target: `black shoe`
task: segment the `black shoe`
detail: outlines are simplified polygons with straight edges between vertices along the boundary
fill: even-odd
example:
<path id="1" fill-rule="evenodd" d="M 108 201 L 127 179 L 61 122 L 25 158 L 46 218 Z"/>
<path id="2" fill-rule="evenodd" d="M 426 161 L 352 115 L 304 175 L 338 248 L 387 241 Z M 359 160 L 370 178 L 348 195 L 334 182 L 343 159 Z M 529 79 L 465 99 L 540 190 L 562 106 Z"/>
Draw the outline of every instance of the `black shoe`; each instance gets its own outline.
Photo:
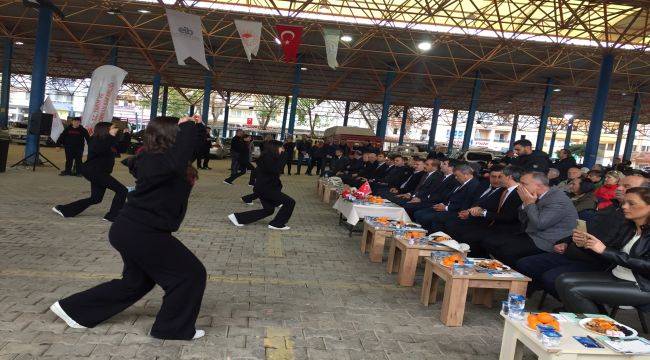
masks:
<path id="1" fill-rule="evenodd" d="M 81 177 L 84 176 L 80 173 L 74 173 L 73 175 L 77 177 Z"/>
<path id="2" fill-rule="evenodd" d="M 59 176 L 69 176 L 73 174 L 70 173 L 65 171 L 61 171 L 59 174 Z"/>

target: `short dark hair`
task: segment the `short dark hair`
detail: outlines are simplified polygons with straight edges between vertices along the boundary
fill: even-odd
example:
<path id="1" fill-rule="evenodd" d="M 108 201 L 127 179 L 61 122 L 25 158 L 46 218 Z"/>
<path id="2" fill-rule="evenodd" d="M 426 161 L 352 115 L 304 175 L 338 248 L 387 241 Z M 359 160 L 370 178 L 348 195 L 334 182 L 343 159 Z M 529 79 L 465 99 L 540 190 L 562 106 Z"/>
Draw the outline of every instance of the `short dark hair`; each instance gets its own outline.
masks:
<path id="1" fill-rule="evenodd" d="M 504 170 L 505 166 L 499 165 L 494 165 L 489 168 L 489 172 L 502 172 Z"/>
<path id="2" fill-rule="evenodd" d="M 525 147 L 532 147 L 532 144 L 530 140 L 526 139 L 521 139 L 514 142 L 515 147 L 517 145 L 519 145 Z"/>
<path id="3" fill-rule="evenodd" d="M 504 176 L 508 177 L 512 177 L 513 181 L 520 182 L 521 177 L 524 171 L 521 167 L 516 166 L 512 165 L 507 165 L 509 166 L 504 167 L 502 172 Z"/>
<path id="4" fill-rule="evenodd" d="M 149 123 L 145 130 L 143 142 L 144 144 L 144 151 L 152 153 L 163 153 L 175 143 L 177 133 L 179 129 L 178 124 L 179 118 L 175 117 L 165 117 L 161 116 L 155 118 L 151 121 Z"/>
<path id="5" fill-rule="evenodd" d="M 93 136 L 94 138 L 98 138 L 100 139 L 109 136 L 109 131 L 113 124 L 110 122 L 98 122 L 94 127 L 93 132 Z"/>
<path id="6" fill-rule="evenodd" d="M 472 174 L 472 176 L 475 172 L 474 169 L 470 164 L 464 163 L 460 163 L 454 166 L 454 171 L 458 171 L 464 174 Z"/>

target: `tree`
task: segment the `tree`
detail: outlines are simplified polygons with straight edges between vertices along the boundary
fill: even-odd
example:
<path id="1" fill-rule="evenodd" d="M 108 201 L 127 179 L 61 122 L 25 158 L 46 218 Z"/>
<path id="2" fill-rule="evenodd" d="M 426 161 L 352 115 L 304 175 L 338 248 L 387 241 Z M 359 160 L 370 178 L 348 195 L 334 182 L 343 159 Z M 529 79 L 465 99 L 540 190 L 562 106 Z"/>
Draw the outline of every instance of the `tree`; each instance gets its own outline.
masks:
<path id="1" fill-rule="evenodd" d="M 227 94 L 219 92 L 212 92 L 210 100 L 210 112 L 212 116 L 215 126 L 220 115 L 224 113 L 226 104 L 226 100 Z M 233 108 L 237 106 L 246 99 L 248 98 L 248 95 L 243 93 L 231 93 L 230 96 L 229 108 Z"/>
<path id="2" fill-rule="evenodd" d="M 315 128 L 327 125 L 330 121 L 329 117 L 317 114 L 315 110 L 318 106 L 317 100 L 313 99 L 303 98 L 299 98 L 297 106 L 297 118 L 296 120 L 299 125 L 308 125 L 310 129 L 310 133 L 313 137 Z"/>
<path id="3" fill-rule="evenodd" d="M 182 117 L 188 115 L 189 115 L 189 104 L 185 98 L 174 88 L 170 88 L 168 91 L 168 96 L 166 116 Z M 162 100 L 161 100 L 160 104 L 162 104 Z M 162 98 L 162 93 L 160 97 Z"/>
<path id="4" fill-rule="evenodd" d="M 571 144 L 569 147 L 570 152 L 575 156 L 584 158 L 583 157 L 585 156 L 585 149 L 586 145 L 581 143 L 582 144 Z"/>
<path id="5" fill-rule="evenodd" d="M 281 97 L 270 95 L 254 95 L 254 104 L 257 116 L 260 129 L 265 130 L 268 126 L 271 120 L 275 118 L 280 111 L 280 106 L 282 106 L 284 99 Z"/>

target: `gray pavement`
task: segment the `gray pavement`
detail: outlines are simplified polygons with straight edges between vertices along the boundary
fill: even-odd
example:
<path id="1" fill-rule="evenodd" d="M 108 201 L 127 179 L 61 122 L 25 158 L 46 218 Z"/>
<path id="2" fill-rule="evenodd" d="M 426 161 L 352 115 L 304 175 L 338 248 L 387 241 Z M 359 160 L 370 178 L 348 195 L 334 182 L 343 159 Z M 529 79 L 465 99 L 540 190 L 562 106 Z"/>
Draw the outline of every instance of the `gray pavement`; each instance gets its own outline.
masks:
<path id="1" fill-rule="evenodd" d="M 209 278 L 197 327 L 207 330 L 207 336 L 197 341 L 162 341 L 146 336 L 161 302 L 162 292 L 158 287 L 129 309 L 93 329 L 77 330 L 68 327 L 47 309 L 57 299 L 120 275 L 121 260 L 107 242 L 108 223 L 101 220 L 112 194 L 101 204 L 72 219 L 63 219 L 49 210 L 53 205 L 74 200 L 90 193 L 88 184 L 83 178 L 59 177 L 53 168 L 38 169 L 35 173 L 24 169 L 12 169 L 0 176 L 0 352 L 0 360 L 31 359 L 388 359 L 497 359 L 501 340 L 502 322 L 496 310 L 468 304 L 463 328 L 447 328 L 439 322 L 440 302 L 427 308 L 419 303 L 421 276 L 413 289 L 396 286 L 395 275 L 386 275 L 385 264 L 372 264 L 358 250 L 359 234 L 349 238 L 346 230 L 338 226 L 336 213 L 316 199 L 314 188 L 315 177 L 300 176 L 282 177 L 286 192 L 296 199 L 298 205 L 290 222 L 291 231 L 279 233 L 267 230 L 267 220 L 241 228 L 233 227 L 226 218 L 228 213 L 249 209 L 238 198 L 250 191 L 245 178 L 240 178 L 233 187 L 221 183 L 228 167 L 228 161 L 212 161 L 213 170 L 200 172 L 201 177 L 192 194 L 186 218 L 177 236 L 205 263 Z M 134 181 L 119 163 L 114 174 L 128 186 Z M 62 165 L 62 152 L 45 148 L 46 153 Z M 623 311 L 630 324 L 639 327 L 633 314 Z M 10 160 L 17 159 L 22 148 L 13 147 Z"/>

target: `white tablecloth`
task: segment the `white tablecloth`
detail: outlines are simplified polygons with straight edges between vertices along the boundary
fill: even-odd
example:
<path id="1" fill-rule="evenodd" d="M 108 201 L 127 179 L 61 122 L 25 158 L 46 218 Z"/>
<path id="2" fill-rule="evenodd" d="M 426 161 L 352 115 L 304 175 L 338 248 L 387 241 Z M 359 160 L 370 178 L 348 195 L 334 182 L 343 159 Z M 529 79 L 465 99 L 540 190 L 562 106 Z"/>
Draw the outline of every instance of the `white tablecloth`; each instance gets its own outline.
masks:
<path id="1" fill-rule="evenodd" d="M 393 220 L 400 220 L 406 222 L 412 222 L 405 210 L 401 207 L 394 205 L 396 204 L 382 205 L 369 205 L 355 204 L 340 197 L 333 206 L 333 208 L 340 212 L 347 220 L 347 223 L 354 226 L 362 219 L 367 216 L 378 217 L 386 217 Z"/>

